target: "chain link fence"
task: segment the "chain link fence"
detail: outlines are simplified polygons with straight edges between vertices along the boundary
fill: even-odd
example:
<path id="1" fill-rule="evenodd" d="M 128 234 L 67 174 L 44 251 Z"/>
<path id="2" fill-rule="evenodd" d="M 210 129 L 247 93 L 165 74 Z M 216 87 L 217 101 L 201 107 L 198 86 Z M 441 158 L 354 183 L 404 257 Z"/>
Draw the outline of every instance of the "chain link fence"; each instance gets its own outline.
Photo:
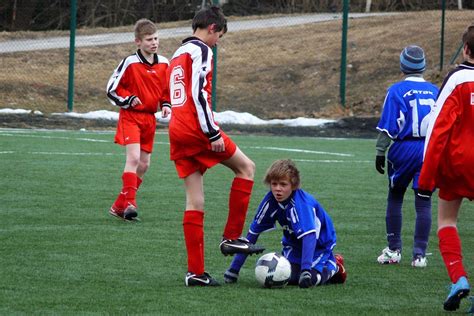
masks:
<path id="1" fill-rule="evenodd" d="M 416 44 L 425 49 L 428 65 L 425 78 L 440 85 L 444 76 L 462 56 L 458 55 L 463 30 L 474 21 L 474 11 L 470 9 L 459 10 L 453 3 L 448 6 L 445 18 L 443 67 L 440 71 L 441 55 L 441 9 L 404 12 L 350 12 L 348 26 L 346 106 L 341 107 L 339 91 L 342 14 L 339 7 L 331 7 L 336 12 L 298 14 L 278 13 L 241 17 L 229 16 L 229 31 L 222 39 L 218 47 L 217 92 L 217 111 L 231 110 L 252 113 L 262 118 L 333 117 L 348 115 L 378 115 L 387 86 L 402 78 L 399 69 L 399 53 L 405 45 Z M 0 32 L 0 108 L 14 108 L 36 110 L 46 113 L 67 112 L 69 53 L 69 31 L 29 32 Z M 131 26 L 115 28 L 79 28 L 76 35 L 74 93 L 74 111 L 83 113 L 98 110 L 116 110 L 106 99 L 105 86 L 114 69 L 122 59 L 136 50 Z M 159 23 L 160 48 L 159 53 L 169 59 L 185 37 L 192 34 L 189 20 L 173 22 Z"/>

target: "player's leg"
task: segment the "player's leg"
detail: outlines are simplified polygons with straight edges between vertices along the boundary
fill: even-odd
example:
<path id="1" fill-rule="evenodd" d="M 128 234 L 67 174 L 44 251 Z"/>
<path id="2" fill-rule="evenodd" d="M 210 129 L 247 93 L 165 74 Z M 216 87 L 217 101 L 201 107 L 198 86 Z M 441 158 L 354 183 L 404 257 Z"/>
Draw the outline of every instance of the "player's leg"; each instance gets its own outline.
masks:
<path id="1" fill-rule="evenodd" d="M 452 283 L 450 291 L 444 305 L 444 310 L 455 310 L 459 308 L 460 301 L 469 294 L 470 286 L 467 280 L 467 275 L 462 260 L 462 254 L 461 241 L 457 229 L 457 221 L 459 209 L 462 201 L 462 198 L 452 199 L 440 190 L 438 204 L 438 230 L 439 248 L 449 276 Z"/>
<path id="2" fill-rule="evenodd" d="M 224 234 L 224 239 L 236 239 L 241 236 L 244 224 L 254 182 L 255 166 L 254 162 L 247 157 L 238 147 L 233 156 L 229 159 L 222 162 L 222 163 L 233 171 L 235 175 L 231 186 L 229 198 L 229 214 L 227 223 L 225 227 Z"/>
<path id="3" fill-rule="evenodd" d="M 423 198 L 417 195 L 418 185 L 418 181 L 422 166 L 423 160 L 423 150 L 424 146 L 422 141 L 419 145 L 416 141 L 417 154 L 413 159 L 412 168 L 410 172 L 413 176 L 413 185 L 412 187 L 414 191 L 415 201 L 415 209 L 416 213 L 415 226 L 413 250 L 412 265 L 414 267 L 423 268 L 427 266 L 426 254 L 432 223 L 432 215 L 431 198 Z"/>
<path id="4" fill-rule="evenodd" d="M 389 187 L 388 198 L 387 196 L 386 218 L 385 216 L 386 224 L 386 233 L 388 245 L 385 249 L 383 249 L 381 254 L 377 259 L 378 262 L 382 264 L 396 264 L 400 262 L 401 258 L 401 253 L 402 243 L 401 239 L 402 219 L 402 208 L 404 196 L 406 188 L 400 187 Z"/>
<path id="5" fill-rule="evenodd" d="M 186 209 L 183 218 L 183 229 L 187 253 L 188 267 L 188 271 L 185 278 L 185 282 L 186 286 L 216 286 L 220 284 L 205 272 L 204 251 L 204 202 L 203 175 L 198 171 L 195 172 L 184 178 L 185 189 L 186 193 Z"/>
<path id="6" fill-rule="evenodd" d="M 229 210 L 227 222 L 223 234 L 223 240 L 220 246 L 221 250 L 224 255 L 232 255 L 236 253 L 245 253 L 250 254 L 263 252 L 264 248 L 250 243 L 247 239 L 240 237 L 244 226 L 254 182 L 255 166 L 254 162 L 250 159 L 237 147 L 231 158 L 223 161 L 221 163 L 232 170 L 235 175 L 231 187 L 229 197 Z"/>
<path id="7" fill-rule="evenodd" d="M 425 199 L 420 197 L 416 194 L 416 190 L 414 190 L 415 196 L 415 208 L 416 214 L 415 227 L 414 240 L 413 255 L 412 266 L 421 268 L 426 267 L 427 263 L 426 256 L 426 249 L 427 249 L 432 222 L 431 207 L 431 199 Z"/>
<path id="8" fill-rule="evenodd" d="M 138 143 L 126 144 L 126 161 L 122 177 L 122 188 L 121 192 L 114 203 L 111 209 L 111 214 L 129 220 L 136 219 L 137 215 L 136 206 L 136 194 L 138 181 L 137 178 L 137 170 L 140 159 L 140 144 Z"/>

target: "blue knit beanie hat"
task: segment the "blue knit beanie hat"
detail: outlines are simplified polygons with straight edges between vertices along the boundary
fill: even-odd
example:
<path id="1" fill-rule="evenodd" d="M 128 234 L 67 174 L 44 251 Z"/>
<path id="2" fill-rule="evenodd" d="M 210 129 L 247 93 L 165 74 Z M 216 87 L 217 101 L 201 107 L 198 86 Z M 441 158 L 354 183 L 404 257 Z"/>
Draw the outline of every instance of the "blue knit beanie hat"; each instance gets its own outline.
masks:
<path id="1" fill-rule="evenodd" d="M 403 73 L 408 74 L 421 73 L 425 71 L 426 67 L 425 55 L 423 50 L 420 46 L 411 45 L 406 47 L 402 50 L 400 56 L 400 68 Z"/>

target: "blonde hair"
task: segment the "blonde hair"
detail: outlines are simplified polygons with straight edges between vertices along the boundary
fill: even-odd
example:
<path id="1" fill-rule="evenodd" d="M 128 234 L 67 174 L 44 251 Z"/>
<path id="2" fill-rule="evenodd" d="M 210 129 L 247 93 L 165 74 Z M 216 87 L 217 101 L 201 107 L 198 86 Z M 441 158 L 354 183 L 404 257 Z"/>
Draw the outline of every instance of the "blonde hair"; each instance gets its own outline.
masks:
<path id="1" fill-rule="evenodd" d="M 268 169 L 266 173 L 264 178 L 264 182 L 266 185 L 270 185 L 272 181 L 277 180 L 288 179 L 292 185 L 293 189 L 296 189 L 300 187 L 300 178 L 299 171 L 293 161 L 289 159 L 284 160 L 278 160 L 274 162 Z"/>
<path id="2" fill-rule="evenodd" d="M 156 26 L 151 20 L 143 18 L 143 19 L 138 20 L 135 24 L 134 29 L 135 38 L 142 40 L 144 36 L 149 35 L 155 34 L 157 32 L 157 28 Z"/>

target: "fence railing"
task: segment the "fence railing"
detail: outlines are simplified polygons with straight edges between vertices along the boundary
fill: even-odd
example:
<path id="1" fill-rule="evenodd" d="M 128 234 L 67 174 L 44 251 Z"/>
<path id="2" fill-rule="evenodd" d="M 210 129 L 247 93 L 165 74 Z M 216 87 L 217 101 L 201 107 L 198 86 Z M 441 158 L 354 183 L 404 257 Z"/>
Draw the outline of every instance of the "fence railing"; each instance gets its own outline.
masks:
<path id="1" fill-rule="evenodd" d="M 347 19 L 343 20 L 344 12 L 312 14 L 260 16 L 252 18 L 229 18 L 229 31 L 222 40 L 218 49 L 218 80 L 217 85 L 218 111 L 229 110 L 252 113 L 267 118 L 282 118 L 302 116 L 315 117 L 351 114 L 377 115 L 387 86 L 400 78 L 398 57 L 403 46 L 417 44 L 424 48 L 428 59 L 427 79 L 439 84 L 451 64 L 460 61 L 459 50 L 461 32 L 474 20 L 474 10 L 433 10 L 419 12 L 347 13 Z M 113 30 L 101 29 L 95 30 L 79 29 L 75 38 L 75 47 L 70 46 L 72 35 L 62 32 L 0 34 L 0 90 L 2 95 L 0 108 L 25 108 L 49 113 L 70 110 L 85 112 L 101 109 L 114 110 L 105 98 L 105 85 L 113 70 L 121 60 L 135 50 L 131 26 Z M 160 53 L 169 59 L 183 38 L 191 34 L 189 20 L 177 23 L 159 25 Z M 67 108 L 67 99 L 74 100 L 74 107 Z M 75 57 L 70 64 L 69 57 L 74 51 Z M 344 48 L 344 29 L 348 37 Z"/>

